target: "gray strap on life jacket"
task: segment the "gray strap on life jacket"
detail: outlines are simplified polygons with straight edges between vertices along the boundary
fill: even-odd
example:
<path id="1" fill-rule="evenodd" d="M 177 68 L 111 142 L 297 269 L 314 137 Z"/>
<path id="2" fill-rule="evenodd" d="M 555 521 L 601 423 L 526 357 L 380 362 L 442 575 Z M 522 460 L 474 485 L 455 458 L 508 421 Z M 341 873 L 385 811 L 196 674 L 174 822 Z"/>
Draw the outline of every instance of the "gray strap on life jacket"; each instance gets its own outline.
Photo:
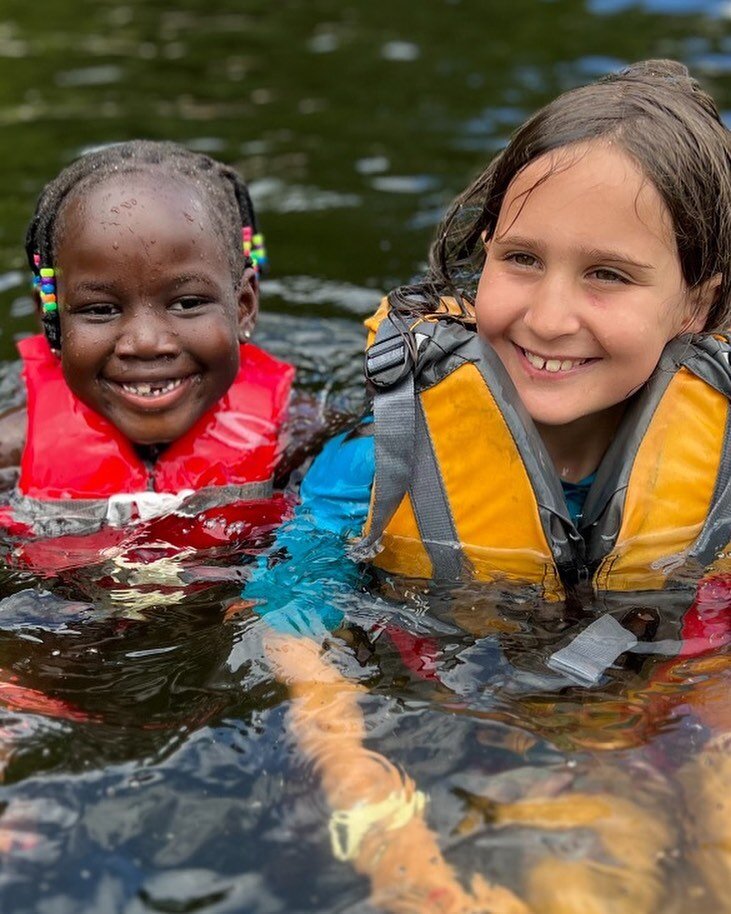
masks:
<path id="1" fill-rule="evenodd" d="M 406 493 L 410 493 L 420 535 L 432 563 L 435 577 L 452 581 L 464 576 L 465 564 L 423 411 L 416 393 L 416 375 L 428 387 L 465 361 L 462 351 L 475 334 L 465 332 L 461 326 L 437 321 L 418 321 L 412 329 L 398 314 L 390 313 L 379 326 L 373 345 L 367 350 L 365 372 L 374 388 L 375 486 L 369 535 L 351 547 L 350 554 L 357 561 L 369 560 L 375 555 L 383 532 Z M 432 370 L 437 370 L 438 376 L 432 377 Z"/>
<path id="2" fill-rule="evenodd" d="M 415 423 L 414 360 L 407 327 L 389 316 L 378 326 L 375 340 L 366 353 L 365 375 L 377 390 L 374 399 L 375 454 L 374 496 L 371 515 L 371 532 L 351 548 L 350 554 L 357 561 L 366 561 L 374 557 L 382 533 L 401 501 L 411 482 L 413 464 Z"/>
<path id="3" fill-rule="evenodd" d="M 451 512 L 421 403 L 417 401 L 415 413 L 415 451 L 416 455 L 413 478 L 410 488 L 414 510 L 422 540 L 432 563 L 435 577 L 442 580 L 457 580 L 465 576 L 465 561 Z"/>
<path id="4" fill-rule="evenodd" d="M 272 478 L 239 485 L 209 486 L 176 500 L 175 496 L 161 496 L 159 508 L 150 510 L 147 518 L 140 508 L 143 502 L 154 502 L 155 492 L 130 493 L 105 499 L 54 499 L 42 500 L 14 493 L 10 499 L 14 518 L 32 528 L 35 536 L 49 538 L 72 535 L 81 536 L 96 532 L 106 525 L 122 527 L 135 521 L 169 515 L 175 515 L 193 518 L 205 511 L 239 502 L 246 502 L 270 499 L 274 493 Z"/>
<path id="5" fill-rule="evenodd" d="M 268 479 L 246 483 L 215 486 L 208 486 L 189 495 L 173 513 L 189 517 L 194 517 L 204 511 L 241 502 L 251 502 L 271 499 L 274 494 L 274 487 L 273 476 Z"/>
<path id="6" fill-rule="evenodd" d="M 563 648 L 551 655 L 546 664 L 553 671 L 562 673 L 580 684 L 595 684 L 618 657 L 636 644 L 638 639 L 609 614 L 605 614 L 592 623 Z"/>
<path id="7" fill-rule="evenodd" d="M 669 345 L 668 349 L 675 356 L 678 366 L 683 365 L 726 397 L 731 398 L 731 346 L 726 339 L 718 339 L 711 335 L 682 336 Z"/>
<path id="8" fill-rule="evenodd" d="M 561 673 L 579 685 L 594 685 L 621 654 L 627 652 L 668 656 L 677 655 L 680 646 L 678 641 L 667 639 L 655 642 L 639 641 L 633 633 L 624 627 L 611 614 L 604 614 L 595 620 L 564 647 L 550 656 L 546 665 L 555 672 Z"/>
<path id="9" fill-rule="evenodd" d="M 705 567 L 712 563 L 731 540 L 731 411 L 727 417 L 723 448 L 710 510 L 700 534 L 688 553 L 697 563 L 699 567 Z M 695 337 L 692 348 L 680 358 L 681 363 L 731 400 L 731 346 L 726 339 L 719 340 L 712 336 Z"/>

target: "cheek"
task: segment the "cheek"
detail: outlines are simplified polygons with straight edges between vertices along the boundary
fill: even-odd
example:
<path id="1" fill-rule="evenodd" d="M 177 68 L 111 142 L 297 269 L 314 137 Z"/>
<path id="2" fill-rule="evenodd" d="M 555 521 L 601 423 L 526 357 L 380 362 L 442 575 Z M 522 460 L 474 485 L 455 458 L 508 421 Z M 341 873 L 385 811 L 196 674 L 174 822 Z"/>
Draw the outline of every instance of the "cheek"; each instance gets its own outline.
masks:
<path id="1" fill-rule="evenodd" d="M 62 370 L 67 380 L 83 378 L 91 372 L 96 360 L 93 346 L 84 345 L 84 340 L 80 339 L 78 334 L 67 333 L 62 335 L 61 364 Z"/>
<path id="2" fill-rule="evenodd" d="M 499 337 L 514 323 L 517 317 L 517 309 L 510 306 L 510 301 L 493 286 L 489 294 L 477 298 L 475 306 L 477 324 L 480 335 L 484 338 L 494 342 Z"/>
<path id="3" fill-rule="evenodd" d="M 475 300 L 475 309 L 478 328 L 483 337 L 493 339 L 503 333 L 522 316 L 525 305 L 525 294 L 522 288 L 501 272 L 499 266 L 486 265 L 480 278 Z"/>
<path id="4" fill-rule="evenodd" d="M 64 354 L 69 350 L 73 350 L 76 357 L 83 359 L 91 359 L 97 356 L 100 351 L 106 349 L 111 343 L 102 325 L 95 325 L 81 324 L 68 317 L 61 317 L 61 329 Z"/>
<path id="5" fill-rule="evenodd" d="M 211 332 L 207 339 L 208 362 L 220 382 L 230 386 L 238 371 L 240 364 L 239 346 L 238 337 L 232 332 L 232 328 L 225 328 L 221 327 L 217 333 Z"/>

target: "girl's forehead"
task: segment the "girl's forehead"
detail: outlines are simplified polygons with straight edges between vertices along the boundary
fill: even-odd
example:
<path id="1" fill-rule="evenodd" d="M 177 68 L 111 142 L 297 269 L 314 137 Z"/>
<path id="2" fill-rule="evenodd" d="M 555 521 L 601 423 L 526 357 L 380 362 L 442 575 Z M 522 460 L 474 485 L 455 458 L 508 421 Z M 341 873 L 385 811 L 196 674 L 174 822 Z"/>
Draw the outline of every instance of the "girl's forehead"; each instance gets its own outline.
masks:
<path id="1" fill-rule="evenodd" d="M 145 237 L 156 243 L 188 235 L 206 239 L 208 243 L 219 247 L 223 243 L 220 230 L 204 198 L 190 181 L 157 171 L 153 173 L 140 171 L 113 175 L 81 188 L 69 197 L 60 214 L 54 240 L 55 256 L 68 247 L 64 243 L 69 235 L 77 244 L 82 238 L 107 237 L 131 233 L 138 238 Z"/>
<path id="2" fill-rule="evenodd" d="M 76 193 L 70 195 L 67 206 L 70 210 L 76 203 L 79 210 L 91 214 L 108 211 L 118 215 L 132 212 L 141 206 L 145 208 L 173 209 L 182 207 L 199 215 L 208 213 L 206 201 L 194 184 L 184 177 L 174 176 L 157 169 L 153 171 L 135 171 L 117 174 L 113 173 L 89 185 L 80 187 Z"/>
<path id="3" fill-rule="evenodd" d="M 68 201 L 60 219 L 54 245 L 54 260 L 63 271 L 92 268 L 99 269 L 101 264 L 111 269 L 118 263 L 131 264 L 142 257 L 139 268 L 147 268 L 154 263 L 206 262 L 216 270 L 231 274 L 231 263 L 219 228 L 195 188 L 186 180 L 178 181 L 166 176 L 136 173 L 114 176 L 94 184 Z"/>
<path id="4" fill-rule="evenodd" d="M 633 159 L 619 146 L 605 142 L 593 141 L 552 150 L 531 161 L 514 176 L 507 189 L 505 199 L 524 195 L 550 181 L 561 180 L 587 192 L 607 181 L 619 187 L 626 182 L 644 182 L 645 176 Z"/>
<path id="5" fill-rule="evenodd" d="M 619 230 L 648 232 L 664 244 L 675 246 L 675 234 L 671 216 L 658 190 L 633 159 L 619 145 L 603 142 L 591 142 L 549 152 L 532 161 L 515 176 L 508 187 L 502 202 L 495 234 L 499 236 L 519 223 L 531 220 L 559 221 L 573 214 L 583 214 L 587 221 L 601 217 L 602 223 L 615 225 Z"/>

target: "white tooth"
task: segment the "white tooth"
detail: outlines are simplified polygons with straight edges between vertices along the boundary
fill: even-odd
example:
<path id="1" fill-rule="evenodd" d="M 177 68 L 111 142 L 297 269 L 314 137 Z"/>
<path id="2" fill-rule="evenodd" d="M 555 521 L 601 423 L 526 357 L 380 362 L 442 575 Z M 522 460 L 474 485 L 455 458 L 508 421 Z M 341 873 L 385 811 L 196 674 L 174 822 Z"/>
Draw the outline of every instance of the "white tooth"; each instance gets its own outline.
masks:
<path id="1" fill-rule="evenodd" d="M 567 371 L 574 367 L 575 364 L 579 364 L 569 360 L 565 360 L 561 362 L 560 371 Z"/>
<path id="2" fill-rule="evenodd" d="M 545 370 L 552 373 L 555 373 L 561 370 L 561 361 L 556 359 L 551 359 L 546 361 L 545 366 Z"/>
<path id="3" fill-rule="evenodd" d="M 539 356 L 529 351 L 525 350 L 524 349 L 526 357 L 530 363 L 536 368 L 540 370 L 544 369 L 545 364 L 545 360 Z"/>

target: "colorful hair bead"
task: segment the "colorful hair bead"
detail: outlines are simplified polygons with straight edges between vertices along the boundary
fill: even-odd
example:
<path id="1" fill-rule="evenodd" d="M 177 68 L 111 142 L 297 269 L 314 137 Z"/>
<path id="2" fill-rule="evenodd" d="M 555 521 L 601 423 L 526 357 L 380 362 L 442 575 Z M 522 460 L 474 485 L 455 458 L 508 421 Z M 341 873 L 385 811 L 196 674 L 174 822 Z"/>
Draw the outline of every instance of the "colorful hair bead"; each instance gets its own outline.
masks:
<path id="1" fill-rule="evenodd" d="M 45 334 L 52 349 L 60 351 L 61 343 L 61 335 L 55 277 L 55 270 L 51 267 L 42 267 L 40 253 L 35 253 L 33 257 L 34 272 L 33 281 L 34 290 L 38 295 L 41 304 L 42 320 Z"/>
<path id="2" fill-rule="evenodd" d="M 39 268 L 39 283 L 36 284 L 42 306 L 43 314 L 57 310 L 57 303 L 55 279 L 55 272 L 53 268 Z"/>
<path id="3" fill-rule="evenodd" d="M 249 225 L 242 228 L 242 247 L 245 258 L 249 259 L 251 252 L 252 244 L 251 243 L 253 232 L 252 228 Z"/>
<path id="4" fill-rule="evenodd" d="M 253 229 L 249 226 L 245 226 L 242 230 L 242 247 L 245 258 L 251 261 L 255 271 L 259 276 L 266 268 L 268 262 L 263 233 L 258 233 L 254 234 Z"/>

